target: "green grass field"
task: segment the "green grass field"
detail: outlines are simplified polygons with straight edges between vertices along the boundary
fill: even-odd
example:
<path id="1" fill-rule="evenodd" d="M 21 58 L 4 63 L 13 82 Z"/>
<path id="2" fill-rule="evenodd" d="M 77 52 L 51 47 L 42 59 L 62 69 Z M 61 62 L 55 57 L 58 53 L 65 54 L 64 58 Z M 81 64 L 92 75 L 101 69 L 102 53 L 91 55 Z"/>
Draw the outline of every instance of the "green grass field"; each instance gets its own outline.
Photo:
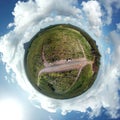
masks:
<path id="1" fill-rule="evenodd" d="M 83 31 L 78 30 L 78 28 L 75 29 L 74 26 L 61 24 L 62 25 L 49 26 L 49 27 L 42 30 L 33 38 L 28 50 L 25 56 L 25 67 L 28 78 L 33 86 L 40 92 L 50 97 L 58 99 L 66 99 L 74 97 L 80 95 L 91 87 L 95 80 L 99 69 L 98 70 L 100 63 L 100 55 L 95 42 L 91 39 L 91 41 L 89 37 L 89 40 L 86 39 L 88 35 L 85 36 L 85 31 L 83 36 Z M 61 72 L 47 73 L 42 74 L 38 79 L 38 75 L 39 71 L 45 67 L 43 64 L 42 55 L 43 48 L 44 48 L 44 52 L 47 62 L 51 63 L 60 60 L 83 58 L 84 56 L 83 50 L 88 61 L 94 61 L 94 67 L 98 69 L 95 72 L 92 65 L 86 65 L 82 70 L 78 79 L 75 81 L 76 78 L 79 70 L 73 70 Z M 96 51 L 93 55 L 91 50 L 92 50 Z M 39 79 L 39 85 L 38 87 L 37 83 Z M 90 45 L 93 43 L 95 45 Z M 93 58 L 98 58 L 96 59 Z"/>

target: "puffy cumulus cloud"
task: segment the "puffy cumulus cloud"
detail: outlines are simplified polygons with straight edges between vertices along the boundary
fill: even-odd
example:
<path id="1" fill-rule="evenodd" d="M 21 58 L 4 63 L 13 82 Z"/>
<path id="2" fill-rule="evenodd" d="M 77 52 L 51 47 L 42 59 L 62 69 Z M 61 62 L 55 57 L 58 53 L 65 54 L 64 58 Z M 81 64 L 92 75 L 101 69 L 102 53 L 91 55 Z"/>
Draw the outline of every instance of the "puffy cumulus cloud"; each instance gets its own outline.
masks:
<path id="1" fill-rule="evenodd" d="M 109 25 L 110 23 L 111 25 L 112 20 L 112 16 L 114 12 L 113 13 L 113 9 L 119 10 L 120 8 L 120 1 L 118 0 L 99 0 L 101 4 L 105 9 L 107 11 L 104 11 L 105 16 L 104 17 L 104 21 L 105 19 L 104 23 Z"/>
<path id="2" fill-rule="evenodd" d="M 87 2 L 82 2 L 82 4 L 83 8 L 82 8 L 84 12 L 86 17 L 87 17 L 90 27 L 90 30 L 92 30 L 92 29 L 96 31 L 95 34 L 98 36 L 100 36 L 101 32 L 102 21 L 101 20 L 102 15 L 101 8 L 99 2 L 95 1 L 96 0 L 92 0 Z"/>
<path id="3" fill-rule="evenodd" d="M 115 65 L 119 68 L 120 64 L 119 60 L 120 58 L 120 23 L 119 23 L 117 24 L 116 25 L 116 30 L 111 31 L 109 37 L 110 40 L 112 40 L 114 47 L 113 60 Z M 117 60 L 116 58 L 117 55 Z"/>
<path id="4" fill-rule="evenodd" d="M 113 89 L 109 90 L 107 91 L 109 92 L 111 91 L 111 92 L 113 96 L 112 96 L 113 98 L 108 97 L 108 99 L 112 99 L 116 101 L 115 104 L 112 100 L 110 104 L 113 105 L 109 108 L 108 109 L 109 112 L 113 118 L 117 118 L 118 116 L 120 117 L 118 114 L 117 116 L 117 110 L 115 109 L 120 109 L 119 104 L 116 103 L 119 103 L 119 99 L 120 100 L 118 96 L 118 92 L 116 91 L 120 90 L 120 80 L 119 82 L 120 74 L 120 61 L 119 63 L 120 57 L 120 38 L 119 40 L 120 36 L 120 23 L 119 23 L 117 24 L 116 25 L 116 30 L 114 30 L 110 32 L 108 37 L 110 41 L 111 41 L 113 46 L 113 50 L 111 50 L 111 54 L 112 64 L 110 64 L 107 71 L 109 72 L 110 69 L 112 71 L 114 71 L 110 73 L 112 74 L 108 73 L 109 80 L 113 80 L 110 82 L 112 83 L 111 86 L 112 84 Z M 115 90 L 113 93 L 111 90 Z M 113 83 L 112 82 L 116 82 L 114 83 Z M 107 51 L 109 51 L 108 49 Z M 110 78 L 111 77 L 113 78 Z"/>
<path id="5" fill-rule="evenodd" d="M 65 100 L 56 100 L 45 96 L 36 91 L 29 82 L 26 76 L 24 68 L 24 54 L 25 52 L 24 47 L 24 43 L 28 42 L 39 30 L 40 29 L 52 24 L 63 23 L 70 23 L 83 28 L 86 26 L 86 22 L 82 22 L 82 19 L 85 17 L 80 15 L 82 14 L 80 9 L 76 7 L 77 1 L 71 0 L 65 0 L 67 1 L 61 0 L 48 0 L 50 1 L 44 0 L 36 0 L 34 1 L 30 0 L 26 2 L 19 2 L 17 3 L 13 12 L 14 18 L 14 22 L 8 25 L 10 27 L 14 25 L 14 29 L 12 30 L 7 34 L 1 37 L 0 38 L 0 51 L 2 54 L 2 61 L 6 63 L 8 69 L 8 66 L 11 70 L 12 69 L 15 74 L 12 77 L 17 80 L 18 84 L 31 95 L 30 96 L 29 98 L 36 107 L 45 109 L 49 111 L 50 112 L 55 112 L 59 109 L 61 109 L 63 115 L 64 115 L 69 112 L 75 110 L 75 111 L 86 112 L 89 107 L 92 111 L 89 114 L 92 116 L 96 116 L 100 114 L 101 107 L 102 107 L 106 108 L 108 112 L 112 117 L 116 117 L 117 115 L 117 111 L 119 108 L 119 101 L 117 91 L 119 89 L 118 76 L 118 69 L 115 67 L 117 66 L 115 62 L 114 61 L 112 65 L 108 64 L 106 68 L 103 64 L 102 64 L 96 81 L 92 87 L 86 92 L 80 96 L 71 99 Z M 91 27 L 92 28 L 98 28 L 98 31 L 102 23 L 101 22 L 100 18 L 101 16 L 99 3 L 96 1 L 90 1 L 86 2 L 82 3 L 83 8 L 82 8 L 87 17 L 87 20 Z M 119 31 L 119 24 L 118 25 L 118 30 L 116 31 L 111 32 L 111 39 L 112 37 L 115 45 L 116 45 L 116 49 L 115 54 L 119 56 L 119 52 L 120 48 L 118 44 L 117 46 L 118 41 L 114 40 L 114 36 L 118 39 L 120 34 L 116 33 Z M 91 15 L 90 11 L 95 12 L 95 17 Z M 96 22 L 95 20 L 91 19 L 96 19 Z M 97 14 L 98 11 L 98 16 Z"/>
<path id="6" fill-rule="evenodd" d="M 118 31 L 120 31 L 120 23 L 116 24 L 117 28 Z"/>
<path id="7" fill-rule="evenodd" d="M 111 53 L 111 49 L 109 48 L 106 49 L 106 54 L 110 54 Z"/>
<path id="8" fill-rule="evenodd" d="M 12 14 L 15 16 L 14 20 L 14 24 L 19 30 L 19 27 L 22 27 L 26 25 L 29 26 L 30 24 L 34 24 L 38 23 L 38 22 L 46 17 L 51 16 L 53 17 L 58 14 L 59 14 L 59 15 L 76 17 L 80 18 L 80 13 L 81 13 L 80 9 L 76 8 L 74 4 L 78 3 L 77 2 L 76 0 L 75 1 L 71 0 L 69 1 L 59 0 L 55 1 L 57 0 L 48 0 L 50 1 L 42 0 L 36 0 L 34 1 L 30 0 L 27 2 L 21 2 L 19 1 L 16 5 L 14 10 Z M 8 25 L 11 26 L 11 24 Z"/>

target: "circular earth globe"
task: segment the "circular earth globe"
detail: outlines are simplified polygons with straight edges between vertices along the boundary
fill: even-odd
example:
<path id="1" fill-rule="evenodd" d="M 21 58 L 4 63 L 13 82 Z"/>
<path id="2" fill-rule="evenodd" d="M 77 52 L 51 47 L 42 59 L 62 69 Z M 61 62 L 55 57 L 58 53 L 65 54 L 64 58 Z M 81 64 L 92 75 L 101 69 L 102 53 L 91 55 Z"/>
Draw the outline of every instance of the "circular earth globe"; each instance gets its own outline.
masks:
<path id="1" fill-rule="evenodd" d="M 44 29 L 40 30 L 32 39 L 29 43 L 27 43 L 29 47 L 28 48 L 25 54 L 25 68 L 27 76 L 30 82 L 36 90 L 45 95 L 52 98 L 59 99 L 66 99 L 75 97 L 82 94 L 90 88 L 94 82 L 97 76 L 99 68 L 100 62 L 100 54 L 97 47 L 96 43 L 86 32 L 79 28 L 69 24 L 59 24 L 57 25 L 52 25 Z"/>

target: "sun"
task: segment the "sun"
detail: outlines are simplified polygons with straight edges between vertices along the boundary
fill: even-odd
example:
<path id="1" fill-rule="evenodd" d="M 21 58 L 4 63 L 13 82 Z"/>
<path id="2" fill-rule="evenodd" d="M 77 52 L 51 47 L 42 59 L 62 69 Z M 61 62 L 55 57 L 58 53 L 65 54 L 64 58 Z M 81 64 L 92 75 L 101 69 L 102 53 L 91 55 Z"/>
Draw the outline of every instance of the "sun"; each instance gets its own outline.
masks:
<path id="1" fill-rule="evenodd" d="M 19 102 L 13 99 L 8 99 L 0 101 L 0 120 L 23 120 L 22 107 Z"/>

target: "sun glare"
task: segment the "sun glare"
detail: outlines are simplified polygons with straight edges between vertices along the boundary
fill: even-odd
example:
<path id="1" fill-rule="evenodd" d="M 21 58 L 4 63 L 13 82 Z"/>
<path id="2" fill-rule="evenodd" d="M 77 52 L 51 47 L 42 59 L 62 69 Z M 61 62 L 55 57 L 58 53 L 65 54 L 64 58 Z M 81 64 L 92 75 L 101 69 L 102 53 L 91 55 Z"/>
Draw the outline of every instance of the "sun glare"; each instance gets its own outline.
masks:
<path id="1" fill-rule="evenodd" d="M 11 99 L 7 99 L 7 100 L 0 101 L 0 120 L 23 120 L 22 115 L 22 107 L 19 102 L 18 102 L 15 100 Z"/>

